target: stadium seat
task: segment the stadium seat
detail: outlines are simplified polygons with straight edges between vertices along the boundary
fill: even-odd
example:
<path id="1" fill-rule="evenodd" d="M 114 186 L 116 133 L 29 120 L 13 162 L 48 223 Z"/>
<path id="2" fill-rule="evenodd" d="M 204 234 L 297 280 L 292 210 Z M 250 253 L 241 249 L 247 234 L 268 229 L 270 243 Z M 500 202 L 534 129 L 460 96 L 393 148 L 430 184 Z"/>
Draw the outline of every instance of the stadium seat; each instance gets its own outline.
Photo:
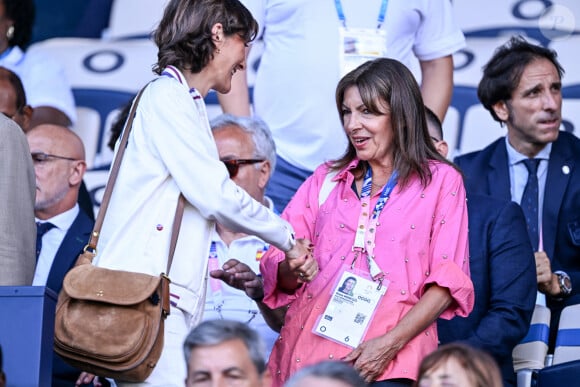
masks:
<path id="1" fill-rule="evenodd" d="M 73 89 L 73 93 L 77 107 L 78 119 L 77 123 L 73 126 L 73 130 L 83 139 L 87 155 L 87 167 L 90 169 L 106 166 L 110 163 L 111 157 L 106 155 L 106 146 L 109 136 L 109 128 L 119 109 L 120 109 L 133 98 L 134 94 L 126 92 L 111 90 L 87 89 Z"/>
<path id="2" fill-rule="evenodd" d="M 549 308 L 536 304 L 532 317 L 531 325 L 527 334 L 521 342 L 514 349 L 512 355 L 513 356 L 514 370 L 517 374 L 517 387 L 530 387 L 534 371 L 544 368 L 546 357 L 548 350 L 548 344 L 551 314 Z"/>
<path id="3" fill-rule="evenodd" d="M 557 335 L 553 361 L 554 365 L 576 360 L 580 360 L 580 304 L 565 307 L 561 312 Z"/>
<path id="4" fill-rule="evenodd" d="M 119 39 L 148 37 L 158 24 L 162 17 L 165 6 L 169 0 L 115 0 L 112 5 L 109 22 L 109 27 L 103 32 L 103 38 L 108 39 Z"/>

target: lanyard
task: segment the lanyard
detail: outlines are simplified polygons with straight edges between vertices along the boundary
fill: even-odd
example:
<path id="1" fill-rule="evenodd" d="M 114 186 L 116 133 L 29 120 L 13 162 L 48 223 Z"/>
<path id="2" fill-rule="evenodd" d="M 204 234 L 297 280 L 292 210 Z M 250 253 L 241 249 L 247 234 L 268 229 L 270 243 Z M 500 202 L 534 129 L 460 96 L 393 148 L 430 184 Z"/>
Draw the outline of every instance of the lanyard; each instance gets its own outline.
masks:
<path id="1" fill-rule="evenodd" d="M 380 29 L 385 19 L 386 12 L 388 3 L 388 0 L 382 0 L 381 5 L 377 19 L 377 29 Z M 339 19 L 344 27 L 346 28 L 346 20 L 343 9 L 341 0 L 335 0 L 335 6 Z"/>
<path id="2" fill-rule="evenodd" d="M 355 251 L 355 257 L 351 265 L 352 268 L 359 254 L 366 252 L 368 262 L 371 275 L 375 281 L 378 278 L 381 282 L 384 275 L 374 259 L 374 252 L 376 233 L 376 229 L 379 224 L 378 218 L 398 181 L 398 174 L 395 170 L 383 188 L 379 198 L 372 212 L 369 215 L 370 201 L 370 196 L 372 184 L 372 171 L 369 166 L 365 175 L 361 192 L 361 211 L 356 231 L 355 240 L 353 247 L 353 251 Z"/>
<path id="3" fill-rule="evenodd" d="M 194 88 L 189 88 L 189 93 L 193 99 L 195 105 L 199 113 L 202 118 L 202 124 L 206 124 L 205 125 L 209 133 L 211 133 L 211 129 L 210 127 L 204 100 L 200 93 Z M 174 79 L 186 86 L 189 87 L 177 68 L 171 65 L 169 65 L 162 71 L 161 75 L 169 77 Z"/>

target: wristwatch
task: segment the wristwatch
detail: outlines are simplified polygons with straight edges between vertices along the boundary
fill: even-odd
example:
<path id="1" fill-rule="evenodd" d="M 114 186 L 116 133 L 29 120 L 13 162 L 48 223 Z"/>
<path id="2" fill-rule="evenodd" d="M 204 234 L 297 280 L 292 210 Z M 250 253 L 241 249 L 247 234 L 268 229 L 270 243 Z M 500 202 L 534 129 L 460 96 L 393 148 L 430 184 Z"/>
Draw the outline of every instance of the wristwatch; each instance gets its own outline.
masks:
<path id="1" fill-rule="evenodd" d="M 553 273 L 557 276 L 560 289 L 560 293 L 557 297 L 565 297 L 570 295 L 572 291 L 572 287 L 571 280 L 568 274 L 563 271 L 556 271 Z"/>

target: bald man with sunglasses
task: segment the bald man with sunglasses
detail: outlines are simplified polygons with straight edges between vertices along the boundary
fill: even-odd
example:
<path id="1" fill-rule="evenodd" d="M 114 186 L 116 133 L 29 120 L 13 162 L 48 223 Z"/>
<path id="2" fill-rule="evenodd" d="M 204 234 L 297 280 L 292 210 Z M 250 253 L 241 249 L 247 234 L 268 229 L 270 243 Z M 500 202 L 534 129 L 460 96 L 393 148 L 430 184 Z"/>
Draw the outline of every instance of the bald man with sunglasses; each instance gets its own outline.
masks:
<path id="1" fill-rule="evenodd" d="M 207 258 L 209 270 L 214 275 L 208 279 L 204 320 L 215 319 L 231 319 L 246 323 L 260 333 L 265 343 L 268 354 L 279 334 L 268 327 L 268 321 L 276 316 L 261 303 L 263 291 L 260 277 L 253 273 L 259 273 L 260 259 L 270 246 L 257 237 L 231 231 L 218 223 L 213 233 L 210 251 Z M 220 159 L 225 165 L 232 179 L 238 186 L 246 191 L 257 201 L 275 211 L 272 201 L 265 194 L 265 190 L 275 165 L 276 159 L 275 145 L 268 128 L 264 122 L 258 119 L 237 117 L 230 115 L 220 115 L 210 122 Z M 235 278 L 234 272 L 242 273 L 243 278 Z M 260 311 L 268 311 L 264 316 Z M 243 287 L 246 291 L 238 290 Z"/>

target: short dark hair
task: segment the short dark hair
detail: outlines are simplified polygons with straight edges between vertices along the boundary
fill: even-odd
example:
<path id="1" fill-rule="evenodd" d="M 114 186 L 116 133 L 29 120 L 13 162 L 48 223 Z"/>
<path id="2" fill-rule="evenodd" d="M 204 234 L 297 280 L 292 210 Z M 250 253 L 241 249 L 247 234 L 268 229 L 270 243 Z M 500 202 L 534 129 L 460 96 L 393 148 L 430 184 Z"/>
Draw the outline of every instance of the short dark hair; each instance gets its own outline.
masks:
<path id="1" fill-rule="evenodd" d="M 217 320 L 208 320 L 204 321 L 195 327 L 188 335 L 183 345 L 184 354 L 186 363 L 188 363 L 193 349 L 200 347 L 217 345 L 230 340 L 240 339 L 246 347 L 250 357 L 259 375 L 264 373 L 266 369 L 265 354 L 265 349 L 261 338 L 257 332 L 246 324 L 237 321 L 216 319 Z"/>
<path id="2" fill-rule="evenodd" d="M 342 105 L 346 91 L 351 87 L 357 87 L 366 108 L 374 114 L 386 114 L 380 106 L 381 102 L 388 103 L 391 123 L 394 134 L 394 169 L 398 171 L 401 185 L 405 186 L 413 175 L 419 176 L 422 186 L 428 185 L 432 177 L 428 162 L 433 159 L 457 168 L 438 153 L 430 138 L 426 124 L 424 105 L 419 86 L 410 70 L 397 60 L 386 58 L 380 58 L 364 63 L 344 76 L 339 82 L 336 91 L 336 104 L 342 125 L 344 125 L 343 109 Z M 345 154 L 339 159 L 331 163 L 332 169 L 341 169 L 347 165 L 356 158 L 356 150 L 349 140 Z M 353 172 L 356 177 L 363 176 L 366 163 L 360 163 Z"/>
<path id="3" fill-rule="evenodd" d="M 9 47 L 18 46 L 24 51 L 32 39 L 33 26 L 35 21 L 35 7 L 34 0 L 0 0 L 4 3 L 5 11 L 5 18 L 10 19 L 14 22 L 14 33 L 8 43 Z"/>
<path id="4" fill-rule="evenodd" d="M 160 74 L 167 65 L 173 65 L 181 69 L 185 69 L 194 73 L 199 73 L 212 59 L 216 48 L 212 35 L 212 27 L 217 23 L 221 23 L 226 37 L 236 34 L 241 37 L 246 44 L 254 39 L 258 31 L 258 24 L 247 8 L 237 0 L 170 0 L 166 7 L 161 21 L 154 35 L 154 40 L 158 48 L 158 61 L 154 68 L 155 73 Z"/>
<path id="5" fill-rule="evenodd" d="M 425 108 L 426 118 L 428 129 L 431 123 L 431 127 L 437 132 L 436 135 L 437 135 L 439 140 L 443 140 L 443 131 L 442 124 L 440 120 L 437 116 L 430 108 L 426 107 Z"/>
<path id="6" fill-rule="evenodd" d="M 522 36 L 514 36 L 507 42 L 496 49 L 492 57 L 483 68 L 483 76 L 479 84 L 477 92 L 478 97 L 482 104 L 491 114 L 495 121 L 502 122 L 495 112 L 493 107 L 497 102 L 510 100 L 514 91 L 519 84 L 522 74 L 527 66 L 532 62 L 539 59 L 547 59 L 555 66 L 561 79 L 564 73 L 564 71 L 557 59 L 557 53 L 553 50 L 529 43 Z"/>
<path id="7" fill-rule="evenodd" d="M 21 112 L 27 104 L 26 96 L 22 82 L 18 75 L 12 71 L 4 67 L 0 66 L 0 79 L 6 79 L 13 89 L 16 97 L 16 105 L 15 107 L 17 112 Z"/>

